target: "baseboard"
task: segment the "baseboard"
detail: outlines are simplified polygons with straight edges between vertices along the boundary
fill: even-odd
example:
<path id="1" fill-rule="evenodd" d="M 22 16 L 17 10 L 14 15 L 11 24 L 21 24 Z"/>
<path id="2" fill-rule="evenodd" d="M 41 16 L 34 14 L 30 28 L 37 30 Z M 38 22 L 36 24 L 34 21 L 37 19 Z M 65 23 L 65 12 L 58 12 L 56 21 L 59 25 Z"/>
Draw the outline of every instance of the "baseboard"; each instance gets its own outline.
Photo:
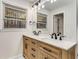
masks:
<path id="1" fill-rule="evenodd" d="M 20 55 L 14 56 L 8 59 L 17 59 L 22 56 L 22 54 L 18 54 Z"/>

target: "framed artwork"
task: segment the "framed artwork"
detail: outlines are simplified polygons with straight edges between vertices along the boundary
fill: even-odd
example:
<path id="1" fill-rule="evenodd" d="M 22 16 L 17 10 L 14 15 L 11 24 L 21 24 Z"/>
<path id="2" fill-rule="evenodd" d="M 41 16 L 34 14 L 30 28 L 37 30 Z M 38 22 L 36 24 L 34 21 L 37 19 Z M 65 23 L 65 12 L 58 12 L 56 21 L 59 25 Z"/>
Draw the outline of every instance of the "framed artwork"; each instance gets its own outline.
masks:
<path id="1" fill-rule="evenodd" d="M 27 14 L 26 16 L 27 12 L 26 14 L 27 10 L 13 6 L 9 5 L 5 5 L 4 10 L 5 14 L 4 12 L 4 28 L 26 28 L 26 22 L 27 16 L 26 18 Z"/>

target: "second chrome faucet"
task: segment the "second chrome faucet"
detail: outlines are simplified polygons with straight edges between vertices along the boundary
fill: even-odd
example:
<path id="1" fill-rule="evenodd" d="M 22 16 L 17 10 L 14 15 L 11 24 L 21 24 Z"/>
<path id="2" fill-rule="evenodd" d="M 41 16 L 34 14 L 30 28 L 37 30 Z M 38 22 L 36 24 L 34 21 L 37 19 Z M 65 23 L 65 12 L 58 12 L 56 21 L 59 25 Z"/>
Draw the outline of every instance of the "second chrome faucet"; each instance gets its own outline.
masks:
<path id="1" fill-rule="evenodd" d="M 62 38 L 60 31 L 59 33 L 55 34 L 57 33 L 52 33 L 51 36 L 51 38 L 53 38 L 57 39 L 59 35 L 59 40 L 62 40 L 61 36 Z"/>

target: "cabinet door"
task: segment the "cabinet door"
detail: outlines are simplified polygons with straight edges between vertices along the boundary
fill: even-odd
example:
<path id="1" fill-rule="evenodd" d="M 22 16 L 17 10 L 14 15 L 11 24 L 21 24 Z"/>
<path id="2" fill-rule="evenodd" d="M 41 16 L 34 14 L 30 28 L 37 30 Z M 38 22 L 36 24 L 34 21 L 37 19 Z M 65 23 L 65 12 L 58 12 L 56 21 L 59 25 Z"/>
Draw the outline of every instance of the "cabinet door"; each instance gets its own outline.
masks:
<path id="1" fill-rule="evenodd" d="M 27 38 L 23 36 L 23 56 L 26 58 L 30 57 L 29 56 L 29 52 L 30 44 L 30 40 Z"/>
<path id="2" fill-rule="evenodd" d="M 54 57 L 41 50 L 39 55 L 39 59 L 58 59 Z"/>
<path id="3" fill-rule="evenodd" d="M 51 46 L 47 44 L 42 43 L 40 42 L 39 44 L 40 48 L 38 49 L 40 49 L 49 55 L 53 56 L 55 59 L 61 59 L 62 55 L 61 57 L 62 54 L 61 49 Z"/>
<path id="4" fill-rule="evenodd" d="M 48 55 L 47 59 L 58 59 L 53 56 L 49 55 Z"/>
<path id="5" fill-rule="evenodd" d="M 42 59 L 48 59 L 48 57 L 47 53 L 43 52 L 44 51 L 41 51 Z"/>

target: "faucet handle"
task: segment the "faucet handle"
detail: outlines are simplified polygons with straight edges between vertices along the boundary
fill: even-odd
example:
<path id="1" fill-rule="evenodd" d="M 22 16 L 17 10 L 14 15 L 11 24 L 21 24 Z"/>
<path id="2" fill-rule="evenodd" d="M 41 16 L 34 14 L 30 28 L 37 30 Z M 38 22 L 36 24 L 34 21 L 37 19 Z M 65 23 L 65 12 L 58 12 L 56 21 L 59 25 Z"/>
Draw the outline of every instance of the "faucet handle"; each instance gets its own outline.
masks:
<path id="1" fill-rule="evenodd" d="M 60 32 L 58 32 L 57 35 L 58 36 L 62 33 Z"/>
<path id="2" fill-rule="evenodd" d="M 36 33 L 36 31 L 33 31 L 34 36 Z"/>
<path id="3" fill-rule="evenodd" d="M 48 35 L 51 36 L 49 37 L 53 38 L 53 33 L 52 33 Z"/>
<path id="4" fill-rule="evenodd" d="M 42 32 L 39 30 L 38 33 L 38 35 Z"/>
<path id="5" fill-rule="evenodd" d="M 40 29 L 38 32 L 42 33 L 41 32 Z"/>
<path id="6" fill-rule="evenodd" d="M 62 40 L 62 38 L 66 37 L 64 36 L 60 36 L 60 39 L 58 40 Z"/>

